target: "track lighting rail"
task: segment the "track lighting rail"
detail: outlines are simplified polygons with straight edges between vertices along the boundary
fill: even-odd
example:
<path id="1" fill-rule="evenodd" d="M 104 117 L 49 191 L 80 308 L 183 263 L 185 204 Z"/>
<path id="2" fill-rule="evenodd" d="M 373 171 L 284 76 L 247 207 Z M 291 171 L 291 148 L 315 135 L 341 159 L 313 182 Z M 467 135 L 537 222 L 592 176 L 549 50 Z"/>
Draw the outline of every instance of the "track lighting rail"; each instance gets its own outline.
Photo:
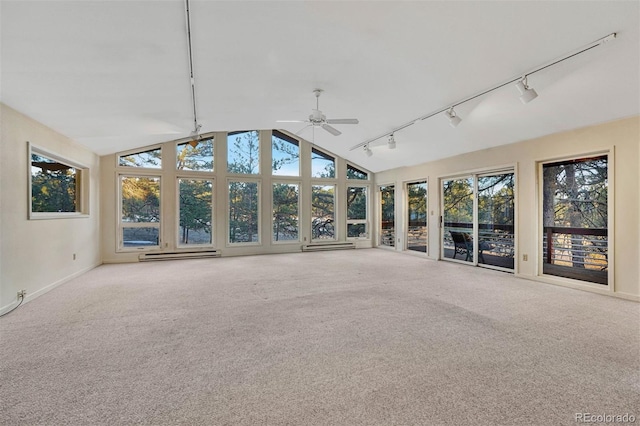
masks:
<path id="1" fill-rule="evenodd" d="M 398 131 L 406 128 L 421 121 L 442 113 L 446 113 L 449 118 L 453 117 L 457 118 L 455 126 L 451 123 L 454 128 L 462 120 L 457 116 L 453 110 L 455 107 L 465 103 L 508 85 L 516 82 L 526 89 L 534 93 L 528 96 L 522 95 L 521 100 L 526 103 L 537 96 L 527 85 L 526 78 L 531 75 L 597 47 L 615 39 L 618 33 L 611 33 L 570 53 L 539 66 L 499 84 L 491 87 L 473 95 L 414 119 L 403 124 L 389 131 L 367 140 L 351 147 L 350 151 L 365 147 L 368 155 L 370 151 L 371 143 L 391 135 Z"/>

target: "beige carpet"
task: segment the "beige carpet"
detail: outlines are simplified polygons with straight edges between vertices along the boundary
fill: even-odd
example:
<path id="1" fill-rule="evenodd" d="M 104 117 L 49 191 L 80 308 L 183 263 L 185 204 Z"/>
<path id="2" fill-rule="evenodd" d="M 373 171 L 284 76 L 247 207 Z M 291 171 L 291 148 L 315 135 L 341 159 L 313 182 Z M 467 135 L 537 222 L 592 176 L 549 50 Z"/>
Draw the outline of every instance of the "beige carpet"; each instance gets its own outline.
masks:
<path id="1" fill-rule="evenodd" d="M 576 413 L 640 416 L 640 304 L 515 278 L 508 274 L 374 249 L 102 266 L 25 305 L 0 320 L 0 423 L 8 425 L 118 425 L 122 424 L 267 425 L 574 425 Z"/>

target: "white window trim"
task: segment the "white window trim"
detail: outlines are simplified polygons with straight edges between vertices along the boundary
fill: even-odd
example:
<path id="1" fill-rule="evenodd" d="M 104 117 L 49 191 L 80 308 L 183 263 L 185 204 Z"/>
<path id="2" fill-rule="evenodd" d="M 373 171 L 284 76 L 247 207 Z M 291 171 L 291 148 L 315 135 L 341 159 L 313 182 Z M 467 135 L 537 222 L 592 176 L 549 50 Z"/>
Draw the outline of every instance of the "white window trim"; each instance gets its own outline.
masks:
<path id="1" fill-rule="evenodd" d="M 90 182 L 90 171 L 89 167 L 80 163 L 70 160 L 63 156 L 27 141 L 27 170 L 28 184 L 27 188 L 28 192 L 27 196 L 28 208 L 28 220 L 35 220 L 66 219 L 82 218 L 86 218 L 90 217 L 89 204 L 90 196 L 89 192 Z M 76 169 L 77 175 L 76 211 L 74 212 L 32 212 L 32 187 L 31 160 L 32 154 L 40 155 Z"/>

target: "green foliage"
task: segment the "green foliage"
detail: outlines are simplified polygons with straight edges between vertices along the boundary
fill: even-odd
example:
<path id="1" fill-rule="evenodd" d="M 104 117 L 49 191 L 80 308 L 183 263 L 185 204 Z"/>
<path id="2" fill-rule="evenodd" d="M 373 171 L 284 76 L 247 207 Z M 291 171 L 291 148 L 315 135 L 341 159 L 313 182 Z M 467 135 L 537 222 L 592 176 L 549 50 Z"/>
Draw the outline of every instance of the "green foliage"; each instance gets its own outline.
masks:
<path id="1" fill-rule="evenodd" d="M 312 168 L 312 177 L 319 178 L 335 178 L 335 159 L 327 154 L 312 148 L 312 154 L 311 158 Z"/>
<path id="2" fill-rule="evenodd" d="M 299 146 L 289 141 L 280 138 L 272 134 L 272 173 L 275 175 L 299 176 Z M 286 167 L 296 165 L 296 167 Z M 293 171 L 297 166 L 297 171 Z"/>
<path id="3" fill-rule="evenodd" d="M 137 167 L 156 168 L 161 168 L 161 148 L 160 148 L 150 150 L 131 154 L 119 157 L 119 166 Z"/>
<path id="4" fill-rule="evenodd" d="M 467 223 L 472 223 L 473 219 L 473 178 L 467 178 L 465 179 L 459 179 L 444 181 L 443 188 L 444 222 Z"/>
<path id="5" fill-rule="evenodd" d="M 311 213 L 312 219 L 312 239 L 335 239 L 334 224 L 335 196 L 335 186 L 331 185 L 324 186 L 318 185 L 312 185 L 312 209 Z"/>
<path id="6" fill-rule="evenodd" d="M 299 233 L 299 189 L 297 184 L 291 184 L 277 183 L 273 185 L 273 235 L 274 241 L 289 240 L 297 240 Z"/>
<path id="7" fill-rule="evenodd" d="M 233 243 L 250 242 L 257 242 L 259 224 L 258 220 L 259 204 L 258 184 L 255 182 L 235 182 L 229 182 L 229 242 Z"/>
<path id="8" fill-rule="evenodd" d="M 395 190 L 394 186 L 385 186 L 381 188 L 381 200 L 382 220 L 383 224 L 390 222 L 393 223 L 395 219 Z"/>
<path id="9" fill-rule="evenodd" d="M 417 183 L 412 183 L 407 185 L 408 199 L 408 217 L 410 226 L 412 225 L 419 226 L 417 225 L 426 226 L 427 216 L 427 187 L 426 182 L 419 182 Z"/>
<path id="10" fill-rule="evenodd" d="M 207 243 L 211 243 L 212 219 L 212 181 L 208 180 L 195 180 L 180 179 L 179 185 L 180 203 L 180 212 L 181 244 Z M 190 238 L 190 231 L 202 231 L 207 234 L 208 240 L 200 238 Z"/>
<path id="11" fill-rule="evenodd" d="M 227 169 L 229 173 L 244 174 L 259 174 L 260 155 L 259 140 L 259 131 L 248 131 L 234 134 L 229 134 L 228 139 L 228 148 Z"/>
<path id="12" fill-rule="evenodd" d="M 365 172 L 351 165 L 347 165 L 347 179 L 366 180 L 368 179 L 368 174 Z"/>
<path id="13" fill-rule="evenodd" d="M 206 171 L 213 171 L 214 153 L 214 142 L 213 138 L 190 142 L 177 145 L 177 170 L 183 170 Z"/>
<path id="14" fill-rule="evenodd" d="M 506 173 L 497 175 L 480 177 L 478 180 L 478 219 L 480 224 L 505 225 L 514 225 L 514 173 Z"/>
<path id="15" fill-rule="evenodd" d="M 542 198 L 551 200 L 543 206 L 545 211 L 553 212 L 553 220 L 555 226 L 594 228 L 607 228 L 608 218 L 607 214 L 608 182 L 608 173 L 607 156 L 595 158 L 544 166 L 545 173 L 544 188 L 545 196 Z"/>
<path id="16" fill-rule="evenodd" d="M 160 221 L 160 178 L 154 177 L 122 177 L 122 222 L 148 223 Z"/>
<path id="17" fill-rule="evenodd" d="M 77 192 L 79 188 L 77 170 L 75 169 L 33 154 L 32 161 L 35 164 L 39 164 L 43 167 L 32 166 L 32 172 L 31 200 L 33 212 L 76 212 L 78 208 L 76 204 L 77 196 Z"/>
<path id="18" fill-rule="evenodd" d="M 367 220 L 367 204 L 366 187 L 347 187 L 347 220 Z"/>

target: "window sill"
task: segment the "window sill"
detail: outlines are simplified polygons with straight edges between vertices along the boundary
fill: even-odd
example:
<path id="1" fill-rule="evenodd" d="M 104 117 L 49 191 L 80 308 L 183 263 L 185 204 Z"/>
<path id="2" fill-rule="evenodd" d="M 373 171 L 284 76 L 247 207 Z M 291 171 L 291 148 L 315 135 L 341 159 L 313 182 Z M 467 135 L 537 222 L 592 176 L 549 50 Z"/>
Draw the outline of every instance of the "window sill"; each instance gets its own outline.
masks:
<path id="1" fill-rule="evenodd" d="M 75 212 L 65 213 L 57 213 L 51 212 L 53 213 L 30 213 L 28 220 L 40 220 L 63 219 L 73 219 L 84 218 L 88 218 L 91 216 L 88 214 Z"/>

